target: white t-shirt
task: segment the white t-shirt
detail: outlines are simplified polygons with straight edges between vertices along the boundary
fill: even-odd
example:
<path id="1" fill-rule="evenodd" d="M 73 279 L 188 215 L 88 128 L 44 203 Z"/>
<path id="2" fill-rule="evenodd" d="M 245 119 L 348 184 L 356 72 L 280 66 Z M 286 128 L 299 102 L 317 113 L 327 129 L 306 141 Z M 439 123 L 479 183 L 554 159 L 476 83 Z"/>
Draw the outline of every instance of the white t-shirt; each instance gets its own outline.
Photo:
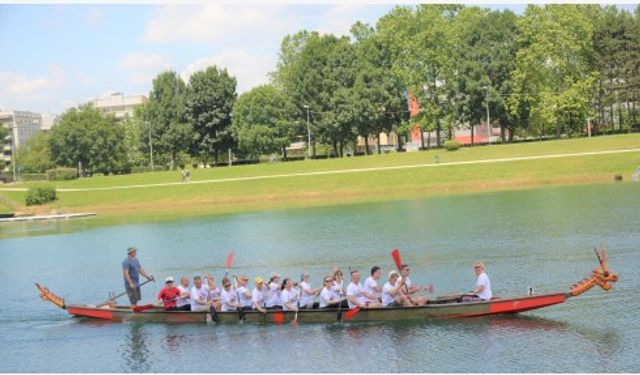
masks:
<path id="1" fill-rule="evenodd" d="M 247 287 L 241 286 L 237 288 L 238 299 L 239 297 L 239 303 L 243 306 L 247 307 L 251 307 L 252 305 L 252 296 Z M 247 297 L 243 294 L 247 291 L 250 295 L 251 296 Z"/>
<path id="2" fill-rule="evenodd" d="M 490 300 L 492 297 L 491 284 L 489 279 L 486 273 L 482 272 L 478 277 L 476 284 L 476 288 L 477 288 L 482 285 L 484 286 L 484 290 L 477 294 L 477 295 L 484 300 Z"/>
<path id="3" fill-rule="evenodd" d="M 303 306 L 308 305 L 313 303 L 314 298 L 314 294 L 308 294 L 312 292 L 311 286 L 306 282 L 304 281 L 299 284 L 300 288 L 300 305 Z"/>
<path id="4" fill-rule="evenodd" d="M 344 280 L 339 283 L 338 282 L 334 280 L 333 283 L 333 287 L 332 291 L 334 296 L 333 299 L 337 299 L 341 298 L 342 291 L 343 287 Z"/>
<path id="5" fill-rule="evenodd" d="M 209 310 L 209 306 L 200 304 L 196 302 L 196 299 L 200 299 L 202 301 L 207 301 L 208 299 L 209 289 L 207 285 L 203 284 L 199 289 L 194 285 L 191 289 L 190 293 L 190 297 L 191 311 L 198 311 Z"/>
<path id="6" fill-rule="evenodd" d="M 229 291 L 225 290 L 224 289 L 221 293 L 221 311 L 224 312 L 230 311 L 234 311 L 237 309 L 229 304 L 230 302 L 237 303 L 237 295 L 235 290 L 230 289 Z"/>
<path id="7" fill-rule="evenodd" d="M 397 295 L 391 295 L 390 292 L 396 288 L 396 285 L 393 285 L 389 282 L 388 282 L 384 284 L 382 294 L 382 303 L 384 307 L 386 307 L 393 302 L 396 301 Z"/>
<path id="8" fill-rule="evenodd" d="M 333 289 L 327 289 L 325 286 L 320 293 L 320 300 L 319 307 L 322 308 L 326 307 L 326 306 L 331 303 L 329 301 L 333 299 L 335 300 L 334 296 Z"/>
<path id="9" fill-rule="evenodd" d="M 280 288 L 277 284 L 272 282 L 268 286 L 267 298 L 266 307 L 269 308 L 278 305 L 280 305 Z"/>
<path id="10" fill-rule="evenodd" d="M 266 289 L 263 285 L 263 289 L 261 290 L 254 288 L 252 292 L 252 302 L 254 302 L 261 307 L 265 307 L 265 293 Z"/>
<path id="11" fill-rule="evenodd" d="M 367 301 L 366 297 L 362 294 L 363 288 L 361 284 L 360 283 L 356 284 L 352 282 L 348 285 L 347 290 L 347 297 L 355 296 L 357 300 L 360 304 L 363 304 L 367 302 Z M 354 304 L 349 300 L 348 302 L 349 308 L 354 308 L 358 306 Z"/>
<path id="12" fill-rule="evenodd" d="M 221 298 L 221 290 L 220 288 L 216 286 L 214 289 L 209 289 L 209 300 L 213 301 L 218 300 Z"/>
<path id="13" fill-rule="evenodd" d="M 291 309 L 287 308 L 286 303 L 296 306 L 298 297 L 295 289 L 287 290 L 288 289 L 283 289 L 280 294 L 280 303 L 283 307 L 283 311 L 292 311 Z"/>
<path id="14" fill-rule="evenodd" d="M 364 289 L 366 292 L 375 297 L 379 297 L 379 294 L 375 289 L 378 285 L 376 280 L 371 276 L 365 280 Z M 376 301 L 376 299 L 369 299 L 369 301 Z"/>
<path id="15" fill-rule="evenodd" d="M 177 307 L 181 307 L 185 305 L 190 305 L 190 297 L 182 298 L 178 297 L 176 301 Z M 185 293 L 189 293 L 189 289 L 181 285 L 178 285 L 177 287 L 180 291 L 181 294 Z"/>

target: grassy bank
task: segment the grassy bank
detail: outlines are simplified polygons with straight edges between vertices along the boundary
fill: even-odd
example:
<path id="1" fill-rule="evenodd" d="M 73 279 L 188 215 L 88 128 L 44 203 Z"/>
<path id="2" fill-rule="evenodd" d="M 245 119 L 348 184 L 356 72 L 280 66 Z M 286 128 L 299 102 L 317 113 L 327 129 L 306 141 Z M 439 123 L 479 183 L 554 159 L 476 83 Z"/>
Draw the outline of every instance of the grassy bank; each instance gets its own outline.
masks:
<path id="1" fill-rule="evenodd" d="M 362 157 L 191 170 L 193 183 L 95 191 L 58 191 L 59 199 L 46 209 L 67 212 L 96 212 L 100 215 L 96 220 L 106 224 L 168 219 L 254 210 L 275 209 L 422 197 L 443 194 L 496 191 L 560 185 L 612 182 L 614 174 L 620 174 L 627 180 L 640 163 L 640 152 L 575 156 L 559 158 L 456 165 L 442 165 L 448 163 L 535 156 L 640 148 L 640 134 L 629 135 L 468 148 L 449 153 L 444 150 L 369 156 Z M 57 183 L 58 189 L 91 189 L 180 182 L 180 171 L 167 171 L 141 174 L 87 178 Z M 0 193 L 17 202 L 24 202 L 24 191 L 6 191 L 6 187 L 0 187 Z M 339 172 L 365 168 L 410 166 L 424 165 L 416 168 Z M 328 174 L 293 176 L 287 174 L 333 171 Z M 228 179 L 248 177 L 257 179 L 233 181 Z M 25 184 L 11 187 L 29 187 Z"/>

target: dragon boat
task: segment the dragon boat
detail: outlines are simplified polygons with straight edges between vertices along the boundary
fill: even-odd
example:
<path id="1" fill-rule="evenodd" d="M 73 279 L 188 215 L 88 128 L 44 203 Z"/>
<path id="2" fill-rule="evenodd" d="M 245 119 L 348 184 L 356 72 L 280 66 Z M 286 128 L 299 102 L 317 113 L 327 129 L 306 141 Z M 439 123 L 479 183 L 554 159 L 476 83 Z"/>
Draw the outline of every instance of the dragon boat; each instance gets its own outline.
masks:
<path id="1" fill-rule="evenodd" d="M 359 322 L 378 321 L 416 321 L 432 319 L 466 318 L 502 314 L 512 314 L 546 307 L 564 302 L 570 298 L 578 296 L 597 285 L 606 291 L 612 290 L 614 283 L 618 281 L 618 275 L 608 270 L 605 250 L 601 247 L 596 252 L 600 265 L 586 278 L 570 286 L 569 291 L 534 295 L 512 297 L 500 296 L 484 301 L 463 302 L 463 294 L 443 296 L 430 300 L 425 306 L 406 307 L 340 309 L 342 308 L 320 309 L 301 309 L 297 312 L 289 311 L 270 310 L 266 313 L 251 310 L 227 312 L 205 311 L 198 312 L 184 311 L 165 311 L 162 307 L 151 305 L 139 306 L 115 305 L 112 300 L 102 304 L 95 305 L 87 304 L 83 305 L 67 304 L 65 300 L 53 293 L 47 288 L 35 283 L 42 299 L 51 302 L 76 317 L 116 321 L 127 321 L 180 323 L 197 322 L 235 323 L 241 322 L 264 323 L 312 322 L 327 323 L 345 321 Z"/>

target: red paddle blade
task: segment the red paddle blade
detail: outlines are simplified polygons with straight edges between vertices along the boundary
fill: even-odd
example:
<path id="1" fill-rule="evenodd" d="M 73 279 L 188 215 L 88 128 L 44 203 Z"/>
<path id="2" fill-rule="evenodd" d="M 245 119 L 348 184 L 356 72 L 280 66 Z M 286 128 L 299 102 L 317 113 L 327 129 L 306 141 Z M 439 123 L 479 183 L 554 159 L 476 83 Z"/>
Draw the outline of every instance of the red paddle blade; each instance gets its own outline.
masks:
<path id="1" fill-rule="evenodd" d="M 133 309 L 133 311 L 136 313 L 142 312 L 143 311 L 148 310 L 154 307 L 154 305 L 152 304 L 146 304 L 148 305 L 136 306 Z"/>
<path id="2" fill-rule="evenodd" d="M 356 307 L 356 308 L 348 310 L 344 315 L 343 317 L 344 321 L 349 320 L 359 312 L 361 308 L 360 307 Z"/>
<path id="3" fill-rule="evenodd" d="M 395 263 L 397 268 L 400 269 L 402 264 L 400 255 L 399 250 L 400 249 L 395 248 L 391 251 L 391 255 Z"/>
<path id="4" fill-rule="evenodd" d="M 230 269 L 232 266 L 234 258 L 234 254 L 233 252 L 229 252 L 229 253 L 227 256 L 225 265 L 226 269 Z"/>
<path id="5" fill-rule="evenodd" d="M 278 311 L 273 314 L 273 319 L 274 323 L 278 324 L 282 324 L 284 321 L 284 315 L 283 313 Z"/>

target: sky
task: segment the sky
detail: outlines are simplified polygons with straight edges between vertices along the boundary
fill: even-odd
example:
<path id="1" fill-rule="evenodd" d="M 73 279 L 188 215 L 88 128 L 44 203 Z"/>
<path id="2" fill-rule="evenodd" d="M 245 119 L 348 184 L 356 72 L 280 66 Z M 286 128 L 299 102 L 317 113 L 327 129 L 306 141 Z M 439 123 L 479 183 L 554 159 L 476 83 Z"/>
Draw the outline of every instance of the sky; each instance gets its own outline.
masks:
<path id="1" fill-rule="evenodd" d="M 394 5 L 343 2 L 335 4 L 200 3 L 185 5 L 176 3 L 167 5 L 145 4 L 48 4 L 40 5 L 0 4 L 0 108 L 59 114 L 70 108 L 112 92 L 121 92 L 127 95 L 148 95 L 154 76 L 171 68 L 186 81 L 192 73 L 213 65 L 226 69 L 237 78 L 239 95 L 258 85 L 269 83 L 267 73 L 275 71 L 280 43 L 284 36 L 303 29 L 346 36 L 351 25 L 359 20 L 375 26 L 377 20 L 392 9 Z M 526 5 L 489 5 L 495 9 L 509 8 L 520 14 Z"/>

